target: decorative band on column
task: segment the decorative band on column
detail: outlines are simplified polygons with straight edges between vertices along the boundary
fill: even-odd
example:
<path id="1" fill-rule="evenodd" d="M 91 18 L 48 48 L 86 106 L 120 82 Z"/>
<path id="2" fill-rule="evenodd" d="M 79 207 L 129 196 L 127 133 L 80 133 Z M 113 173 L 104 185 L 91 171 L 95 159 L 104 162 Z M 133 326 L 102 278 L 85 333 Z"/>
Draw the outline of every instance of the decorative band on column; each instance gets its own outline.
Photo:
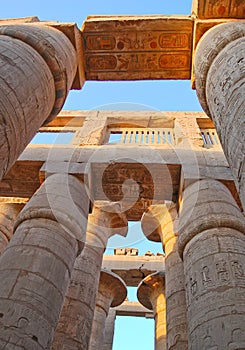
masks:
<path id="1" fill-rule="evenodd" d="M 56 96 L 54 106 L 49 116 L 45 121 L 44 125 L 49 122 L 56 117 L 56 116 L 61 109 L 74 79 L 77 67 L 77 61 L 75 49 L 69 39 L 60 31 L 47 25 L 34 23 L 36 24 L 28 24 L 12 25 L 0 26 L 0 35 L 5 35 L 19 40 L 27 44 L 37 51 L 47 64 L 52 74 L 54 79 Z"/>
<path id="2" fill-rule="evenodd" d="M 195 59 L 194 66 L 195 80 L 196 90 L 199 101 L 206 114 L 211 118 L 213 118 L 207 101 L 206 90 L 206 84 L 208 72 L 213 62 L 219 53 L 230 43 L 240 38 L 245 36 L 245 23 L 239 22 L 230 22 L 217 25 L 209 30 L 203 35 L 198 44 L 195 51 Z"/>

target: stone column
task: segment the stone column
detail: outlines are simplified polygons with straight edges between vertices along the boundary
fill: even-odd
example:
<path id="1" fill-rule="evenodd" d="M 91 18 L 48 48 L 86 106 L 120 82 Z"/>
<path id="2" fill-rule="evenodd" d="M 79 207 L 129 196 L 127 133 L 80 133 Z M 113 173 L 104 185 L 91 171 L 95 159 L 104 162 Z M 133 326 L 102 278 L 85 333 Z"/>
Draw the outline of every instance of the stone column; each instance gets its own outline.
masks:
<path id="1" fill-rule="evenodd" d="M 77 69 L 77 62 L 75 49 L 67 37 L 60 31 L 40 23 L 31 24 L 8 25 L 0 26 L 0 136 L 0 179 L 3 177 L 42 125 L 52 120 L 61 109 L 71 86 Z"/>
<path id="2" fill-rule="evenodd" d="M 115 327 L 116 311 L 112 309 L 110 309 L 108 315 L 106 319 L 105 327 L 104 338 L 103 350 L 112 350 L 113 346 L 114 332 Z"/>
<path id="3" fill-rule="evenodd" d="M 107 244 L 108 238 L 116 232 L 126 236 L 127 230 L 127 220 L 125 214 L 120 212 L 121 210 L 119 203 L 111 203 L 100 201 L 95 201 L 94 204 L 92 214 L 89 215 L 86 238 L 86 243 L 83 252 L 76 260 L 71 278 L 71 282 L 66 296 L 65 301 L 56 332 L 54 341 L 53 348 L 58 350 L 75 349 L 86 350 L 89 346 L 89 341 L 91 333 L 93 321 L 94 311 L 100 276 L 103 254 Z"/>
<path id="4" fill-rule="evenodd" d="M 126 299 L 127 293 L 127 288 L 123 280 L 117 275 L 109 271 L 102 270 L 100 276 L 99 287 L 97 296 L 92 329 L 89 347 L 89 350 L 94 350 L 103 349 L 104 339 L 105 325 L 107 316 L 109 312 L 110 307 L 114 307 L 118 306 Z"/>
<path id="5" fill-rule="evenodd" d="M 158 241 L 162 241 L 163 249 L 165 252 L 165 287 L 166 305 L 167 339 L 167 349 L 176 350 L 183 350 L 188 348 L 186 311 L 185 288 L 185 282 L 183 264 L 178 252 L 177 213 L 175 204 L 171 202 L 166 202 L 166 204 L 160 205 L 152 205 L 142 217 L 142 230 L 149 240 Z"/>
<path id="6" fill-rule="evenodd" d="M 155 326 L 155 350 L 166 350 L 166 310 L 165 287 L 165 276 L 164 272 L 160 271 L 153 274 L 149 275 L 142 280 L 138 287 L 137 294 L 138 299 L 141 304 L 154 312 Z"/>
<path id="7" fill-rule="evenodd" d="M 89 205 L 89 201 L 83 184 L 75 176 L 60 174 L 49 176 L 23 209 L 16 220 L 14 235 L 4 252 L 0 258 L 0 349 L 33 349 L 37 350 L 50 349 L 55 329 L 57 325 L 59 316 L 76 256 L 80 253 L 84 243 Z"/>
<path id="8" fill-rule="evenodd" d="M 195 85 L 199 100 L 204 110 L 214 123 L 222 145 L 236 182 L 237 188 L 245 210 L 245 164 L 244 160 L 245 128 L 244 118 L 245 110 L 245 49 L 245 23 L 241 21 L 239 22 L 231 22 L 215 26 L 204 34 L 197 47 L 194 59 Z"/>
<path id="9" fill-rule="evenodd" d="M 12 238 L 13 234 L 14 223 L 18 214 L 23 207 L 24 204 L 9 202 L 0 202 L 0 255 L 2 254 L 11 238 Z"/>
<path id="10" fill-rule="evenodd" d="M 186 188 L 183 194 L 180 210 L 179 227 L 179 249 L 181 257 L 183 257 L 186 286 L 186 294 L 188 327 L 189 349 L 193 350 L 200 349 L 242 349 L 245 345 L 245 334 L 244 330 L 245 316 L 245 220 L 230 192 L 222 183 L 214 180 L 202 180 L 194 183 Z"/>

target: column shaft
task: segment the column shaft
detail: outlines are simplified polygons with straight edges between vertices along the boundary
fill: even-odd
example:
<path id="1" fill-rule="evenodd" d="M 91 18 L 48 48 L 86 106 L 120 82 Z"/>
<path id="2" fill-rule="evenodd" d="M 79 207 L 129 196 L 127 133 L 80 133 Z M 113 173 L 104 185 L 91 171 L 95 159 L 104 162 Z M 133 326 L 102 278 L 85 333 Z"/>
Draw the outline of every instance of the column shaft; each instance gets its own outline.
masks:
<path id="1" fill-rule="evenodd" d="M 48 177 L 21 212 L 16 222 L 14 236 L 0 259 L 0 348 L 23 349 L 50 349 L 55 327 L 56 327 L 73 266 L 76 257 L 84 243 L 87 216 L 89 203 L 84 186 L 74 176 L 57 174 Z"/>
<path id="2" fill-rule="evenodd" d="M 245 62 L 244 58 L 245 54 L 245 22 L 230 22 L 216 26 L 208 31 L 201 39 L 196 49 L 195 66 L 195 74 L 197 95 L 204 110 L 213 120 L 227 159 L 231 168 L 244 209 L 245 209 L 245 152 L 244 148 L 245 140 L 245 124 L 244 120 L 245 108 Z"/>
<path id="3" fill-rule="evenodd" d="M 185 274 L 189 345 L 189 349 L 240 349 L 244 347 L 245 337 L 243 326 L 245 322 L 245 235 L 245 227 L 244 218 L 229 191 L 223 184 L 214 180 L 202 180 L 191 185 L 184 191 L 180 214 L 180 230 L 179 243 L 180 253 L 183 257 Z"/>
<path id="4" fill-rule="evenodd" d="M 110 309 L 106 320 L 104 336 L 104 341 L 103 350 L 112 350 L 113 346 L 114 331 L 115 327 L 116 311 L 112 309 Z"/>
<path id="5" fill-rule="evenodd" d="M 142 218 L 142 229 L 148 239 L 156 241 L 162 241 L 163 247 L 165 254 L 165 287 L 166 307 L 167 349 L 176 350 L 184 350 L 188 349 L 186 311 L 185 288 L 185 282 L 183 264 L 178 252 L 177 221 L 178 217 L 176 208 L 174 203 L 169 202 L 163 205 L 154 205 L 150 206 Z"/>
<path id="6" fill-rule="evenodd" d="M 0 179 L 3 177 L 30 141 L 41 126 L 45 123 L 53 119 L 61 109 L 74 78 L 77 66 L 75 49 L 69 40 L 63 33 L 56 29 L 40 24 L 29 24 L 0 26 L 0 132 L 1 136 L 0 141 Z"/>
<path id="7" fill-rule="evenodd" d="M 165 286 L 165 272 L 160 271 L 146 277 L 142 280 L 138 287 L 137 291 L 137 295 L 138 299 L 141 304 L 154 312 L 155 326 L 155 350 L 166 350 L 166 309 Z"/>
<path id="8" fill-rule="evenodd" d="M 125 284 L 121 278 L 115 274 L 109 271 L 101 270 L 100 281 L 96 300 L 96 304 L 91 335 L 89 346 L 89 350 L 94 350 L 103 349 L 105 336 L 105 329 L 106 319 L 109 313 L 110 307 L 114 307 L 120 305 L 125 299 L 127 295 L 127 289 Z"/>
<path id="9" fill-rule="evenodd" d="M 12 238 L 14 226 L 14 223 L 18 214 L 22 208 L 23 206 L 22 204 L 3 202 L 1 203 L 0 204 L 0 255 L 2 254 L 11 238 Z"/>
<path id="10" fill-rule="evenodd" d="M 67 293 L 57 329 L 53 345 L 53 349 L 61 350 L 70 348 L 83 350 L 88 349 L 92 326 L 100 275 L 103 256 L 104 251 L 106 247 L 108 239 L 113 232 L 113 227 L 117 228 L 116 233 L 124 224 L 127 229 L 127 222 L 125 216 L 117 213 L 113 205 L 109 206 L 111 210 L 106 210 L 106 207 L 103 208 L 97 207 L 95 202 L 92 214 L 89 215 L 87 230 L 85 247 L 82 253 L 77 259 L 72 273 L 71 282 Z"/>

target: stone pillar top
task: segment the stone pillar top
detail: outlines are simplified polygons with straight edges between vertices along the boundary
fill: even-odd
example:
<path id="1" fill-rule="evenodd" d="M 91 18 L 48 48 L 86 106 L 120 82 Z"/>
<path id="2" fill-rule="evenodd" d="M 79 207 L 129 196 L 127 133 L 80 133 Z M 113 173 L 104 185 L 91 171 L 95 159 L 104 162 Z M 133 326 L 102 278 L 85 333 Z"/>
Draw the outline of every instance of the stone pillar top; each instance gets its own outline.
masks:
<path id="1" fill-rule="evenodd" d="M 196 182 L 187 187 L 183 193 L 183 197 L 179 211 L 179 226 L 178 230 L 179 234 L 179 253 L 182 258 L 184 249 L 187 243 L 198 234 L 206 230 L 223 227 L 224 228 L 230 228 L 245 233 L 245 224 L 244 217 L 227 187 L 217 180 L 205 179 Z"/>
<path id="2" fill-rule="evenodd" d="M 93 207 L 92 212 L 93 215 L 102 215 L 104 219 L 104 223 L 106 228 L 111 232 L 111 235 L 117 233 L 123 236 L 127 236 L 128 226 L 128 221 L 125 213 L 121 203 L 119 202 L 112 202 L 99 200 L 95 200 L 93 203 Z M 101 220 L 100 223 L 102 222 Z"/>
<path id="3" fill-rule="evenodd" d="M 207 115 L 212 118 L 208 105 L 207 101 L 206 92 L 206 84 L 208 72 L 214 60 L 225 46 L 239 38 L 245 36 L 245 22 L 240 21 L 236 22 L 232 22 L 222 23 L 208 30 L 201 38 L 196 47 L 194 61 L 195 59 L 195 67 L 194 71 L 195 79 L 195 85 L 198 97 L 202 107 Z"/>
<path id="4" fill-rule="evenodd" d="M 141 220 L 141 224 L 142 230 L 145 235 L 149 240 L 157 242 L 161 242 L 165 245 L 167 241 L 171 238 L 177 229 L 176 222 L 177 224 L 177 213 L 175 204 L 172 202 L 165 202 L 165 204 L 151 205 L 143 215 Z M 171 224 L 171 230 L 166 230 L 166 226 Z"/>
<path id="5" fill-rule="evenodd" d="M 125 282 L 116 274 L 110 271 L 103 269 L 101 270 L 99 286 L 100 293 L 107 295 L 112 295 L 112 301 L 110 306 L 113 307 L 119 306 L 126 299 L 127 293 L 127 288 Z M 99 303 L 99 299 L 97 296 L 97 304 Z"/>
<path id="6" fill-rule="evenodd" d="M 165 274 L 163 271 L 159 271 L 144 278 L 139 285 L 137 291 L 137 296 L 140 303 L 147 308 L 151 310 L 155 308 L 154 307 L 151 300 L 153 294 L 156 289 L 161 288 L 161 289 L 165 288 Z"/>

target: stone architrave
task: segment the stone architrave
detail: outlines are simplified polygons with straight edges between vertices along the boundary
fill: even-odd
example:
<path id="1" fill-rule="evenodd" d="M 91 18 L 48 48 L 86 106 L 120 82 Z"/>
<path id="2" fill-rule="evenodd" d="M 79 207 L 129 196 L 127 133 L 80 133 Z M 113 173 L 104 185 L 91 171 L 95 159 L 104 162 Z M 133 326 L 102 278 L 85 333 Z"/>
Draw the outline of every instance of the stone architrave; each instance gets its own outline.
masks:
<path id="1" fill-rule="evenodd" d="M 244 58 L 245 54 L 245 22 L 231 22 L 218 25 L 206 32 L 198 43 L 194 59 L 195 82 L 197 95 L 202 106 L 207 115 L 213 120 L 225 154 L 230 165 L 243 206 L 245 210 L 245 152 L 244 148 L 245 140 L 245 123 L 244 119 L 245 109 L 245 62 Z"/>
<path id="2" fill-rule="evenodd" d="M 123 303 L 126 298 L 127 294 L 127 288 L 125 282 L 117 275 L 111 272 L 106 270 L 101 270 L 98 292 L 96 300 L 96 304 L 91 335 L 89 347 L 89 350 L 94 350 L 103 349 L 105 330 L 106 319 L 109 313 L 110 307 L 114 307 L 118 306 Z"/>
<path id="3" fill-rule="evenodd" d="M 227 187 L 217 180 L 201 180 L 193 183 L 184 190 L 179 215 L 179 250 L 184 263 L 184 268 L 186 288 L 187 316 L 189 349 L 244 349 L 245 339 L 244 327 L 245 321 L 245 239 L 245 222 L 244 217 Z"/>
<path id="4" fill-rule="evenodd" d="M 140 303 L 148 309 L 153 310 L 154 314 L 155 324 L 155 350 L 166 350 L 166 310 L 165 287 L 165 273 L 162 271 L 146 276 L 139 285 L 137 291 L 137 296 Z"/>
<path id="5" fill-rule="evenodd" d="M 31 349 L 35 350 L 50 349 L 55 329 L 57 325 L 73 266 L 76 258 L 83 248 L 84 244 L 89 206 L 89 201 L 84 184 L 75 177 L 67 174 L 54 174 L 47 178 L 20 213 L 15 224 L 15 229 L 13 237 L 0 259 L 0 349 Z"/>
<path id="6" fill-rule="evenodd" d="M 14 223 L 20 211 L 23 207 L 24 204 L 19 203 L 5 202 L 0 202 L 0 255 L 2 254 L 13 235 Z"/>
<path id="7" fill-rule="evenodd" d="M 178 252 L 177 212 L 175 204 L 171 202 L 166 202 L 165 204 L 157 205 L 152 205 L 144 214 L 141 221 L 142 229 L 148 239 L 154 241 L 162 242 L 165 253 L 165 283 L 167 336 L 167 349 L 176 349 L 180 350 L 188 349 L 187 328 L 185 290 L 185 282 L 183 264 Z"/>
<path id="8" fill-rule="evenodd" d="M 75 48 L 67 37 L 60 30 L 38 23 L 3 25 L 0 26 L 0 132 L 1 136 L 0 141 L 0 179 L 3 177 L 13 164 L 41 126 L 55 118 L 65 102 L 66 97 L 72 85 L 77 68 L 77 60 Z"/>
<path id="9" fill-rule="evenodd" d="M 125 214 L 121 211 L 121 207 L 119 203 L 110 203 L 102 201 L 95 201 L 92 212 L 89 216 L 86 237 L 86 243 L 83 252 L 76 260 L 72 274 L 71 280 L 54 339 L 53 348 L 58 350 L 65 349 L 81 349 L 86 350 L 89 346 L 89 341 L 92 328 L 94 312 L 103 256 L 109 237 L 116 233 L 123 235 L 127 235 L 128 226 Z"/>

